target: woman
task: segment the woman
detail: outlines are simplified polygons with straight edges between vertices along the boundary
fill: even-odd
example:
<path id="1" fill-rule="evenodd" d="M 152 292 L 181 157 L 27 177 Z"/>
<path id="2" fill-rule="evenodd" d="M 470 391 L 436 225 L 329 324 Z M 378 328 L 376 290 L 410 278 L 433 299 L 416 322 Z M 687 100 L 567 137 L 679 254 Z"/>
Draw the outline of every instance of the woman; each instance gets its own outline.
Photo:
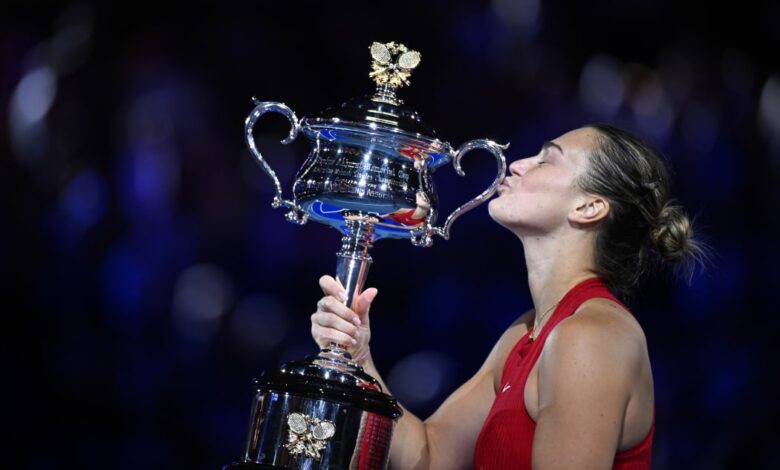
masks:
<path id="1" fill-rule="evenodd" d="M 543 145 L 538 155 L 513 162 L 489 207 L 491 218 L 517 235 L 522 242 L 534 308 L 519 317 L 502 335 L 478 372 L 450 396 L 432 416 L 423 422 L 407 411 L 399 421 L 391 444 L 390 467 L 402 469 L 449 469 L 474 467 L 480 469 L 649 469 L 655 417 L 652 373 L 644 334 L 638 322 L 612 293 L 627 294 L 636 284 L 655 252 L 662 260 L 691 264 L 701 251 L 692 238 L 692 224 L 670 197 L 668 176 L 662 159 L 642 141 L 625 131 L 602 123 L 577 129 Z M 319 281 L 324 294 L 312 319 L 312 335 L 322 348 L 332 341 L 350 345 L 355 360 L 381 382 L 371 357 L 368 310 L 378 291 L 372 287 L 362 292 L 354 312 L 339 301 L 344 291 L 332 277 L 325 276 Z"/>

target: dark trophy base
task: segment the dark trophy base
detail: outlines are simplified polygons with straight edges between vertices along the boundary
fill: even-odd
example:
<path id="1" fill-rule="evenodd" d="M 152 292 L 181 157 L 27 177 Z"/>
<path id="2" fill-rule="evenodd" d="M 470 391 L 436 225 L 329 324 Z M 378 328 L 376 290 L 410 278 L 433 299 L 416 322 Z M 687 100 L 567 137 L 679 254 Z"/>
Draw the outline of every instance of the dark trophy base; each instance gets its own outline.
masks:
<path id="1" fill-rule="evenodd" d="M 378 382 L 349 360 L 349 355 L 340 349 L 326 350 L 315 356 L 285 364 L 280 370 L 265 374 L 254 380 L 255 394 L 251 411 L 248 436 L 241 461 L 224 467 L 231 470 L 297 469 L 318 470 L 380 470 L 386 468 L 394 424 L 402 412 L 393 397 L 382 392 Z"/>

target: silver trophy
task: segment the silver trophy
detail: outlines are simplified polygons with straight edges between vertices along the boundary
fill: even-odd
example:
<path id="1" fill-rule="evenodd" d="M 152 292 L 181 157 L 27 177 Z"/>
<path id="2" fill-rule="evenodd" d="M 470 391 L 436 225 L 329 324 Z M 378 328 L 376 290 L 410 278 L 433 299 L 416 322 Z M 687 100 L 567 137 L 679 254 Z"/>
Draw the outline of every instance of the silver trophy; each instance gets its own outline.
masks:
<path id="1" fill-rule="evenodd" d="M 370 47 L 372 60 L 370 76 L 378 86 L 373 94 L 350 100 L 339 106 L 299 120 L 291 109 L 282 103 L 254 100 L 256 106 L 246 120 L 245 135 L 250 151 L 276 187 L 272 207 L 287 209 L 286 220 L 301 225 L 311 219 L 331 226 L 342 232 L 342 248 L 337 254 L 336 276 L 347 292 L 346 304 L 351 306 L 362 290 L 372 260 L 369 253 L 374 242 L 382 238 L 406 238 L 417 246 L 430 247 L 436 234 L 448 240 L 454 220 L 492 196 L 507 171 L 502 150 L 507 147 L 485 139 L 468 141 L 456 149 L 436 137 L 436 133 L 396 96 L 397 89 L 409 83 L 410 72 L 420 64 L 421 55 L 399 43 L 374 43 Z M 255 392 L 242 460 L 227 467 L 233 469 L 386 469 L 393 428 L 402 411 L 393 397 L 382 392 L 380 384 L 353 362 L 345 346 L 333 343 L 314 356 L 285 364 L 280 370 L 265 373 L 253 381 Z M 498 165 L 495 179 L 487 189 L 452 212 L 440 226 L 436 226 L 438 198 L 431 175 L 437 169 L 451 162 L 459 176 L 465 176 L 460 164 L 465 153 L 481 148 L 493 154 Z M 301 133 L 312 142 L 312 150 L 294 179 L 292 199 L 285 199 L 278 177 L 257 148 L 253 135 L 255 122 L 268 111 L 286 115 L 292 126 L 284 144 L 291 142 Z"/>

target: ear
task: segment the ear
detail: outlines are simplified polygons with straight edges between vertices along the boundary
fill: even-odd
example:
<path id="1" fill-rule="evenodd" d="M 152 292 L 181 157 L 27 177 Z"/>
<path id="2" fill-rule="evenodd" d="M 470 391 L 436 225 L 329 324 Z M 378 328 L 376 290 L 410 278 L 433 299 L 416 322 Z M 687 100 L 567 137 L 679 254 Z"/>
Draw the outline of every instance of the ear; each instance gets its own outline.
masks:
<path id="1" fill-rule="evenodd" d="M 576 207 L 569 213 L 568 218 L 571 223 L 578 225 L 592 225 L 606 218 L 609 213 L 610 208 L 608 200 L 601 196 L 588 194 L 578 201 Z"/>

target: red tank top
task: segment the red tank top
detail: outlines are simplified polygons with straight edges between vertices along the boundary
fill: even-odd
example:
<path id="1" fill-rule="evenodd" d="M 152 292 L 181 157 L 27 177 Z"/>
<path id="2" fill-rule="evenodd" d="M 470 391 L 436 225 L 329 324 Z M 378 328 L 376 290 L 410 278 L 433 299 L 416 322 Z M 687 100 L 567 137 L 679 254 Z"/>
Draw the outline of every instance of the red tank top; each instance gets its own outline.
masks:
<path id="1" fill-rule="evenodd" d="M 573 314 L 582 303 L 591 298 L 606 298 L 621 304 L 609 291 L 601 279 L 592 278 L 584 281 L 574 287 L 562 298 L 549 320 L 535 340 L 531 341 L 528 332 L 520 339 L 507 358 L 502 375 L 501 387 L 478 437 L 474 454 L 474 467 L 478 470 L 488 470 L 509 469 L 516 470 L 531 469 L 533 440 L 536 424 L 529 415 L 525 407 L 524 392 L 526 382 L 531 370 L 541 354 L 545 342 L 550 333 L 559 322 Z M 652 425 L 646 437 L 638 444 L 632 448 L 616 454 L 612 470 L 646 470 L 651 468 L 651 454 L 655 420 L 654 415 Z"/>

